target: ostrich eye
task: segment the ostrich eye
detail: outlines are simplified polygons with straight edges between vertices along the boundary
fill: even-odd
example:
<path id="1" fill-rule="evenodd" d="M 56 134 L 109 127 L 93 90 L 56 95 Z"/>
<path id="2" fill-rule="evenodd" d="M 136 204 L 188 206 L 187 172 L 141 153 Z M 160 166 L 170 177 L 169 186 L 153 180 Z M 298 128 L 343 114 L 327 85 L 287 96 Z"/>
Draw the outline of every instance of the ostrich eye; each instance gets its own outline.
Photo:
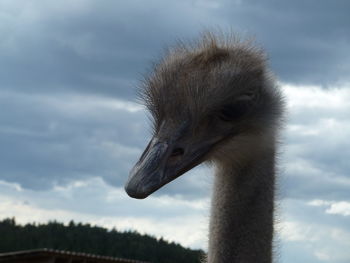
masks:
<path id="1" fill-rule="evenodd" d="M 236 120 L 240 118 L 249 112 L 254 105 L 254 103 L 256 100 L 256 93 L 254 92 L 247 92 L 243 94 L 234 102 L 234 103 L 226 105 L 223 106 L 219 112 L 219 118 L 224 121 L 232 121 Z"/>
<path id="2" fill-rule="evenodd" d="M 219 113 L 219 118 L 224 121 L 232 121 L 236 120 L 240 118 L 244 115 L 249 111 L 250 105 L 248 102 L 244 101 L 236 102 L 237 103 L 230 105 L 226 105 L 223 107 L 221 109 Z"/>

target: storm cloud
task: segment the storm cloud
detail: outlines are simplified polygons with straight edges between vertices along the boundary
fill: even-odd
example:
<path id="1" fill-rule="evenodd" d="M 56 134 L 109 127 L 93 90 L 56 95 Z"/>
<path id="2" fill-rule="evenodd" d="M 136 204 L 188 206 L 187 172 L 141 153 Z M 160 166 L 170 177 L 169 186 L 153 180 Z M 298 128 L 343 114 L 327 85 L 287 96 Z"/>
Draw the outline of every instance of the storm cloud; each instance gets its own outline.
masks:
<path id="1" fill-rule="evenodd" d="M 15 216 L 21 222 L 36 221 L 40 222 L 57 219 L 67 222 L 71 219 L 92 222 L 109 227 L 131 228 L 180 242 L 187 246 L 205 248 L 212 168 L 204 166 L 199 167 L 160 190 L 154 197 L 143 203 L 127 198 L 123 190 L 123 185 L 132 166 L 137 160 L 150 137 L 148 116 L 143 107 L 136 103 L 136 91 L 141 79 L 169 45 L 174 45 L 178 39 L 189 41 L 199 36 L 203 30 L 235 31 L 244 38 L 251 37 L 266 50 L 272 70 L 276 74 L 287 101 L 287 114 L 285 127 L 282 132 L 279 162 L 278 196 L 280 224 L 278 230 L 281 246 L 282 262 L 349 262 L 350 256 L 343 247 L 350 243 L 350 230 L 347 223 L 350 215 L 350 144 L 348 139 L 350 132 L 350 55 L 348 51 L 350 42 L 350 3 L 346 1 L 303 1 L 283 2 L 274 0 L 264 1 L 225 1 L 196 0 L 166 1 L 154 0 L 145 2 L 134 0 L 124 2 L 107 0 L 47 1 L 30 0 L 26 1 L 2 0 L 0 7 L 0 217 Z"/>
<path id="2" fill-rule="evenodd" d="M 1 61 L 0 84 L 2 89 L 14 89 L 26 92 L 68 92 L 89 93 L 133 99 L 135 95 L 134 87 L 145 72 L 150 62 L 157 58 L 165 46 L 172 44 L 179 38 L 187 40 L 194 38 L 204 29 L 214 29 L 219 27 L 224 31 L 235 30 L 244 36 L 253 37 L 268 51 L 273 69 L 282 81 L 295 83 L 327 85 L 341 81 L 349 81 L 349 53 L 347 52 L 350 38 L 348 11 L 350 7 L 348 1 L 338 1 L 334 2 L 296 1 L 285 3 L 277 1 L 170 1 L 150 1 L 145 5 L 138 1 L 129 1 L 122 4 L 117 1 L 62 1 L 58 2 L 29 0 L 24 3 L 17 1 L 0 1 L 1 35 L 0 49 Z"/>

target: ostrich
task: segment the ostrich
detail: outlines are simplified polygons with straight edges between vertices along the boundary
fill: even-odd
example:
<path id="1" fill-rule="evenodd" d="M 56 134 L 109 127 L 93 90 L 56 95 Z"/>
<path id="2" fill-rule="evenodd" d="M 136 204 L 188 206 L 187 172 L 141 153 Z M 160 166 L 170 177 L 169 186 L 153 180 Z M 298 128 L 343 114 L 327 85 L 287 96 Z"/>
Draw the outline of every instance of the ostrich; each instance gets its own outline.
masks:
<path id="1" fill-rule="evenodd" d="M 215 165 L 214 189 L 212 195 L 207 263 L 267 263 L 272 261 L 273 222 L 275 177 L 275 163 L 276 147 L 278 135 L 277 131 L 281 121 L 283 109 L 283 101 L 279 90 L 266 67 L 265 53 L 248 41 L 240 41 L 233 37 L 227 38 L 208 33 L 195 43 L 178 45 L 169 50 L 164 59 L 155 65 L 154 71 L 147 77 L 141 90 L 142 98 L 153 117 L 153 137 L 131 172 L 125 187 L 127 194 L 134 198 L 142 199 L 204 161 Z"/>

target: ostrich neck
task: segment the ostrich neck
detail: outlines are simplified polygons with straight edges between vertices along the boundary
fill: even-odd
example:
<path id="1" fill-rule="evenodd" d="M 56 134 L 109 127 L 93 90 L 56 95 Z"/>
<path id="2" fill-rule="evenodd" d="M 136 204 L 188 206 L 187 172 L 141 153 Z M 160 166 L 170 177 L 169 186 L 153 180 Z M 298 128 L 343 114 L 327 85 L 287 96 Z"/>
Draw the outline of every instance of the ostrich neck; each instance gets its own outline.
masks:
<path id="1" fill-rule="evenodd" d="M 263 153 L 239 167 L 233 164 L 229 167 L 218 167 L 215 180 L 211 211 L 210 228 L 209 248 L 208 253 L 208 263 L 272 263 L 272 257 L 273 222 L 274 198 L 274 164 L 275 154 L 273 148 L 267 152 Z"/>

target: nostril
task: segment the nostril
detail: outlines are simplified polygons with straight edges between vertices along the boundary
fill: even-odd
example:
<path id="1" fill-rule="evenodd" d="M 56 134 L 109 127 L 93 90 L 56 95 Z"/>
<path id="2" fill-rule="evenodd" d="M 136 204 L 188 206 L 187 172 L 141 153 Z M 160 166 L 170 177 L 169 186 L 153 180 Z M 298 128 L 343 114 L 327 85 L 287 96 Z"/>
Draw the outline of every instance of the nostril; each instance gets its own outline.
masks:
<path id="1" fill-rule="evenodd" d="M 172 157 L 176 157 L 180 156 L 184 154 L 184 149 L 180 148 L 176 148 L 172 151 L 171 156 Z"/>

